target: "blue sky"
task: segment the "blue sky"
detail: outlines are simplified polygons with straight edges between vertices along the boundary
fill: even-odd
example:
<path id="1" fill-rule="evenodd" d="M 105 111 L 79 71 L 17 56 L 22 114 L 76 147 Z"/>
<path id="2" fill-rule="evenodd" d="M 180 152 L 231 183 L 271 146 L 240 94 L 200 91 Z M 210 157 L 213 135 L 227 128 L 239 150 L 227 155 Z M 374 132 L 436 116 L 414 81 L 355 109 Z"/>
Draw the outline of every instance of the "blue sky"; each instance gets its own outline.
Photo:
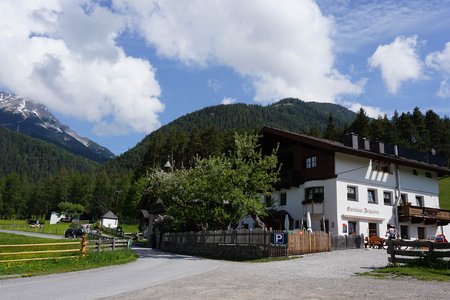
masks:
<path id="1" fill-rule="evenodd" d="M 132 147 L 149 133 L 181 116 L 207 106 L 240 102 L 265 105 L 286 97 L 294 97 L 309 101 L 337 103 L 355 111 L 362 107 L 372 116 L 411 111 L 417 106 L 424 112 L 430 108 L 442 116 L 450 116 L 450 0 L 428 1 L 285 0 L 281 2 L 274 0 L 215 0 L 163 1 L 115 0 L 105 1 L 83 0 L 21 0 L 1 0 L 0 5 L 0 89 L 33 99 L 47 106 L 63 122 L 82 135 L 88 137 L 118 154 Z"/>

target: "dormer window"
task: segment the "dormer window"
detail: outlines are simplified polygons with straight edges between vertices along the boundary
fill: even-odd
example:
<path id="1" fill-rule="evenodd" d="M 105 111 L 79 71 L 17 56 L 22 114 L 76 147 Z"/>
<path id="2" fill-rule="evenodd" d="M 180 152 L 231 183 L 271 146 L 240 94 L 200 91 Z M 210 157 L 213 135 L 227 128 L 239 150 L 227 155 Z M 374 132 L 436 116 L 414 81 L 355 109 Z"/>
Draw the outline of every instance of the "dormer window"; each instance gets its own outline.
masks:
<path id="1" fill-rule="evenodd" d="M 376 171 L 386 173 L 392 173 L 391 168 L 391 164 L 386 162 L 381 161 L 377 161 L 375 159 L 372 163 L 372 171 Z"/>

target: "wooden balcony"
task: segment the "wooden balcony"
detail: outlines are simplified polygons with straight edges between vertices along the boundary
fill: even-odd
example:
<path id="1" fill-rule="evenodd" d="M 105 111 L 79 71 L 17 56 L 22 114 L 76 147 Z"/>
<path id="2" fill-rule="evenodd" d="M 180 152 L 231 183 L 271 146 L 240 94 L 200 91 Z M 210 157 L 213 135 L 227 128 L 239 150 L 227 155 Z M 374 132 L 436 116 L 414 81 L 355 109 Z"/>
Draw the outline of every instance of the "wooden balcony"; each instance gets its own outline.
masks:
<path id="1" fill-rule="evenodd" d="M 413 206 L 409 205 L 400 205 L 398 209 L 399 222 L 424 223 L 422 224 L 430 225 L 435 224 L 439 226 L 444 226 L 450 223 L 450 211 L 434 208 Z"/>

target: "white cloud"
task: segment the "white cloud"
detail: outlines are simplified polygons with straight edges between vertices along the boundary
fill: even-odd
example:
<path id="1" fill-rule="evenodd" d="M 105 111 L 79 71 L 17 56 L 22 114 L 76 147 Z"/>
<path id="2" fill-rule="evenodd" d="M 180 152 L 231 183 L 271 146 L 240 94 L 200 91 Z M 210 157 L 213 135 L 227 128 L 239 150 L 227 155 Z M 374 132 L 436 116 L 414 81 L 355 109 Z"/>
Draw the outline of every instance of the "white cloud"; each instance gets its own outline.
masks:
<path id="1" fill-rule="evenodd" d="M 221 104 L 228 105 L 228 104 L 232 104 L 236 102 L 236 99 L 228 97 L 226 97 L 222 100 Z"/>
<path id="2" fill-rule="evenodd" d="M 357 113 L 360 109 L 361 108 L 363 108 L 367 115 L 372 118 L 377 118 L 380 116 L 384 116 L 385 114 L 380 108 L 371 106 L 363 105 L 359 103 L 347 103 L 345 104 L 348 108 L 348 109 Z"/>
<path id="3" fill-rule="evenodd" d="M 422 32 L 425 28 L 427 32 L 439 31 L 450 26 L 450 19 L 448 18 L 450 11 L 450 0 L 428 1 L 394 0 L 374 1 L 323 0 L 317 0 L 318 4 L 325 15 L 330 15 L 336 25 L 332 34 L 336 41 L 338 50 L 344 52 L 357 53 L 365 46 L 373 44 L 382 39 L 392 39 L 407 32 Z"/>
<path id="4" fill-rule="evenodd" d="M 450 42 L 448 42 L 445 46 L 444 50 L 441 52 L 436 51 L 429 54 L 427 56 L 425 61 L 427 66 L 436 70 L 440 72 L 444 75 L 446 76 L 450 76 Z"/>
<path id="5" fill-rule="evenodd" d="M 438 52 L 438 51 L 428 54 L 425 61 L 427 66 L 437 71 L 442 74 L 443 79 L 440 84 L 440 88 L 436 94 L 438 97 L 445 98 L 450 98 L 450 86 L 449 82 L 450 78 L 450 42 L 447 42 L 442 52 Z"/>
<path id="6" fill-rule="evenodd" d="M 443 98 L 450 98 L 450 83 L 446 80 L 442 80 L 444 81 L 441 81 L 439 90 L 438 91 L 436 94 L 438 97 Z"/>
<path id="7" fill-rule="evenodd" d="M 216 92 L 222 88 L 222 84 L 219 80 L 215 79 L 208 79 L 207 84 L 207 86 L 213 90 L 215 92 Z"/>
<path id="8" fill-rule="evenodd" d="M 334 67 L 335 57 L 333 51 L 334 44 L 330 36 L 333 26 L 329 19 L 323 16 L 313 0 L 285 0 L 281 6 L 277 1 L 263 0 L 250 0 L 246 1 L 228 0 L 204 1 L 200 0 L 182 1 L 135 1 L 115 0 L 113 4 L 115 9 L 128 17 L 130 27 L 139 32 L 156 51 L 159 55 L 180 61 L 187 65 L 194 65 L 204 67 L 211 65 L 222 65 L 230 68 L 252 82 L 255 93 L 254 100 L 261 102 L 269 102 L 290 96 L 298 97 L 305 100 L 326 101 L 333 101 L 343 94 L 360 94 L 364 87 L 359 83 L 353 83 L 351 78 L 342 74 Z"/>
<path id="9" fill-rule="evenodd" d="M 368 60 L 369 66 L 373 68 L 380 68 L 382 77 L 390 93 L 396 94 L 398 91 L 402 83 L 409 80 L 417 80 L 423 78 L 423 64 L 417 54 L 417 36 L 405 37 L 399 36 L 391 44 L 383 45 L 379 45 L 373 55 Z"/>
<path id="10" fill-rule="evenodd" d="M 152 67 L 148 61 L 126 56 L 122 48 L 117 46 L 114 39 L 123 31 L 126 25 L 122 16 L 116 14 L 87 0 L 69 1 L 49 0 L 33 1 L 4 0 L 0 2 L 0 56 L 2 60 L 0 71 L 0 84 L 21 96 L 29 97 L 47 106 L 52 110 L 90 122 L 94 125 L 94 131 L 98 134 L 124 134 L 130 132 L 150 132 L 160 125 L 157 114 L 165 108 L 159 99 L 161 92 Z"/>

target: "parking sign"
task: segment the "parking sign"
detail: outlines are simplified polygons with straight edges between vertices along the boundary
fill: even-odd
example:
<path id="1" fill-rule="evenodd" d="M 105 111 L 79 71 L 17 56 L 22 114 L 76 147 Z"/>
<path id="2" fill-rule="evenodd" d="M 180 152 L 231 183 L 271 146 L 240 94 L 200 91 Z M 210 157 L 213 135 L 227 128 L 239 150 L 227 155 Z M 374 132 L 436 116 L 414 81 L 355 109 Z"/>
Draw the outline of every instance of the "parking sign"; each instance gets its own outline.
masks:
<path id="1" fill-rule="evenodd" d="M 272 233 L 271 236 L 271 245 L 274 246 L 283 247 L 287 247 L 288 239 L 288 237 L 287 233 Z"/>

